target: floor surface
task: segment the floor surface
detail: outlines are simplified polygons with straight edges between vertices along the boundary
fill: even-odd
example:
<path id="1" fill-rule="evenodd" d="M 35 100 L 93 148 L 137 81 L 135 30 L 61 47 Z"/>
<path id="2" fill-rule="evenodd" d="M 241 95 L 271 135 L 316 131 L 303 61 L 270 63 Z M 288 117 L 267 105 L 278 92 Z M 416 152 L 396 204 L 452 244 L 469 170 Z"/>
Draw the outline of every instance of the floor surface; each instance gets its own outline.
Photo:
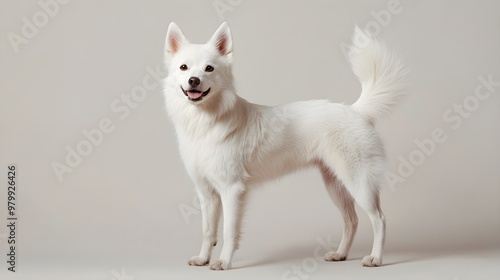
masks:
<path id="1" fill-rule="evenodd" d="M 295 280 L 314 279 L 380 279 L 431 280 L 500 279 L 500 250 L 483 250 L 479 251 L 470 251 L 431 253 L 395 253 L 387 252 L 384 266 L 376 268 L 365 268 L 360 265 L 362 254 L 353 252 L 347 261 L 337 263 L 327 262 L 316 258 L 310 254 L 305 253 L 303 257 L 283 258 L 277 258 L 255 257 L 251 259 L 235 258 L 232 271 L 212 271 L 205 267 L 189 267 L 184 260 L 170 262 L 164 265 L 158 264 L 143 266 L 128 265 L 124 267 L 113 269 L 94 267 L 83 267 L 76 265 L 58 269 L 54 269 L 41 263 L 21 265 L 21 271 L 14 273 L 0 272 L 0 279 L 53 280 L 90 279 L 115 280 L 144 280 L 167 279 L 194 279 L 213 280 L 256 279 Z"/>

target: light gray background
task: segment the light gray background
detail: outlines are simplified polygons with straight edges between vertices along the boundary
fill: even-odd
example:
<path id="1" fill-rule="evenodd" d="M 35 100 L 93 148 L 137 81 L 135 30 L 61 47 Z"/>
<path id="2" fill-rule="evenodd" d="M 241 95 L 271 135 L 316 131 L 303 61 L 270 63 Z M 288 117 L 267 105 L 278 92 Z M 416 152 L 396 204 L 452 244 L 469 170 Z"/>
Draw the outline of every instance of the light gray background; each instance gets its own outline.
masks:
<path id="1" fill-rule="evenodd" d="M 146 68 L 162 64 L 164 37 L 169 23 L 175 20 L 192 42 L 201 43 L 209 39 L 223 19 L 229 22 L 233 33 L 235 53 L 234 70 L 240 95 L 252 102 L 272 105 L 304 99 L 325 98 L 338 102 L 351 103 L 358 98 L 360 87 L 339 46 L 349 42 L 355 23 L 362 27 L 374 21 L 373 13 L 387 9 L 389 1 L 219 1 L 233 6 L 219 17 L 212 1 L 95 1 L 72 0 L 59 11 L 37 34 L 15 52 L 7 36 L 10 31 L 20 35 L 24 17 L 31 19 L 41 9 L 36 1 L 3 1 L 0 5 L 0 175 L 0 275 L 5 279 L 118 279 L 123 269 L 135 279 L 255 279 L 281 279 L 283 273 L 312 255 L 318 238 L 341 241 L 341 218 L 326 194 L 317 170 L 305 171 L 268 184 L 251 195 L 244 225 L 244 238 L 234 260 L 232 272 L 217 272 L 186 266 L 187 259 L 198 252 L 201 241 L 201 215 L 194 214 L 185 221 L 179 208 L 194 209 L 192 185 L 178 155 L 174 130 L 165 113 L 161 89 L 147 91 L 147 97 L 122 120 L 111 108 L 112 101 L 130 93 L 148 74 Z M 377 125 L 387 147 L 390 171 L 397 174 L 400 156 L 407 158 L 416 148 L 415 139 L 429 138 L 433 129 L 442 128 L 448 137 L 405 181 L 382 191 L 383 208 L 388 222 L 385 267 L 372 270 L 360 267 L 360 258 L 370 252 L 372 239 L 371 226 L 365 214 L 359 210 L 360 225 L 351 256 L 347 262 L 336 264 L 322 262 L 307 276 L 312 279 L 336 276 L 377 279 L 491 279 L 499 276 L 500 218 L 500 86 L 455 130 L 443 118 L 444 113 L 474 94 L 480 76 L 492 75 L 494 81 L 500 81 L 500 1 L 420 1 L 400 0 L 401 12 L 393 15 L 389 23 L 380 29 L 380 36 L 392 47 L 397 48 L 411 69 L 413 82 L 408 91 L 409 96 L 397 112 Z M 19 218 L 18 236 L 19 274 L 7 273 L 5 259 L 6 165 L 15 162 L 19 170 L 18 212 Z M 103 118 L 110 118 L 116 128 L 59 183 L 51 165 L 55 161 L 64 163 L 67 145 L 73 148 L 84 138 L 82 130 L 96 129 Z"/>

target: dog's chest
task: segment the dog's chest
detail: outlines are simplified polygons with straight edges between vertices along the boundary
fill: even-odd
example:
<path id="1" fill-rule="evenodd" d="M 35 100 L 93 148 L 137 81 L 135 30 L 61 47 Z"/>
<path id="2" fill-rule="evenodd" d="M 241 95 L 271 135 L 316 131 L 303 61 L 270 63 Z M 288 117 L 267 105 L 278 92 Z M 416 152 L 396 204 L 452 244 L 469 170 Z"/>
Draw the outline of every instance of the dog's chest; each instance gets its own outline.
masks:
<path id="1" fill-rule="evenodd" d="M 179 146 L 182 158 L 191 177 L 193 177 L 211 182 L 214 184 L 225 184 L 237 180 L 243 179 L 245 173 L 242 164 L 242 154 L 237 144 L 237 141 L 231 141 L 225 138 L 228 133 L 228 128 L 214 126 L 207 130 L 203 131 L 200 130 L 195 133 L 189 133 L 183 132 L 179 133 Z"/>

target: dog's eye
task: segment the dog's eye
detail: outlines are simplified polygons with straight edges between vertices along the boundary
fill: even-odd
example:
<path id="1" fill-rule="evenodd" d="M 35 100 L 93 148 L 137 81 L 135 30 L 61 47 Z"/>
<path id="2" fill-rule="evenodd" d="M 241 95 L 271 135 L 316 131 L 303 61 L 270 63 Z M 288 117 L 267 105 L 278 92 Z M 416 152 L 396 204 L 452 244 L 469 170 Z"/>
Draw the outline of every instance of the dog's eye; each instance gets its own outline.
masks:
<path id="1" fill-rule="evenodd" d="M 184 71 L 188 69 L 187 65 L 186 64 L 182 64 L 180 67 L 180 70 Z"/>
<path id="2" fill-rule="evenodd" d="M 212 66 L 208 65 L 207 65 L 205 69 L 206 72 L 212 72 L 214 69 Z"/>

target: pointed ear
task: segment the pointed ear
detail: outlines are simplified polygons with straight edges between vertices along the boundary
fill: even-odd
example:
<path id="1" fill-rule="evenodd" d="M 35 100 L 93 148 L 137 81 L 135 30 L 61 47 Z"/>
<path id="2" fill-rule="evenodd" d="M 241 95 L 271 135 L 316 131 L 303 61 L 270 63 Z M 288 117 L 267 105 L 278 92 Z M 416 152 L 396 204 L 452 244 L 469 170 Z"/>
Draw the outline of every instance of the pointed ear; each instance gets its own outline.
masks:
<path id="1" fill-rule="evenodd" d="M 209 41 L 210 44 L 213 44 L 218 51 L 222 56 L 225 56 L 232 57 L 232 38 L 230 29 L 229 25 L 225 22 L 221 24 L 221 25 L 217 30 Z"/>
<path id="2" fill-rule="evenodd" d="M 165 44 L 165 50 L 164 50 L 167 60 L 170 60 L 173 55 L 177 52 L 184 46 L 188 44 L 189 44 L 189 42 L 185 37 L 180 28 L 173 22 L 171 22 L 168 28 Z"/>

